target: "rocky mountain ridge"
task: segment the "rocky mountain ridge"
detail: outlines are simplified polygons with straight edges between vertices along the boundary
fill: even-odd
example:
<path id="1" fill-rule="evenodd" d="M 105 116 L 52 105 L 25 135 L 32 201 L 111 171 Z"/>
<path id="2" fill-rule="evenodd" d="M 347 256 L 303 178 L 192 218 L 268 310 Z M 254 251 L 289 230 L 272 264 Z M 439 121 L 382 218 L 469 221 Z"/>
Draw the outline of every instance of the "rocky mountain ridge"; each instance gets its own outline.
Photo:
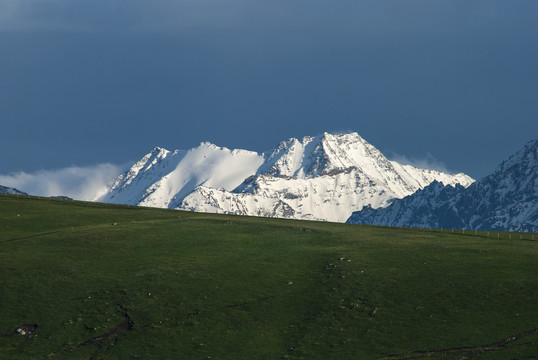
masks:
<path id="1" fill-rule="evenodd" d="M 466 188 L 459 186 L 445 186 L 436 182 L 410 196 L 394 201 L 391 205 L 383 209 L 367 208 L 354 213 L 347 221 L 351 223 L 358 223 L 395 226 L 450 228 L 481 230 L 518 231 L 538 232 L 538 139 L 529 142 L 520 150 L 501 163 L 491 174 L 478 181 Z"/>
<path id="2" fill-rule="evenodd" d="M 274 149 L 262 154 L 246 150 L 231 150 L 206 143 L 187 151 L 183 150 L 170 151 L 157 147 L 132 166 L 130 170 L 118 177 L 109 187 L 108 191 L 99 201 L 190 210 L 194 211 L 318 220 L 338 221 L 343 222 L 355 211 L 367 205 L 376 208 L 389 205 L 393 200 L 411 194 L 436 180 L 448 185 L 470 185 L 474 180 L 462 173 L 453 175 L 433 170 L 422 169 L 388 160 L 383 154 L 356 133 L 340 134 L 325 133 L 314 137 L 305 137 L 301 140 L 293 138 L 283 141 Z"/>

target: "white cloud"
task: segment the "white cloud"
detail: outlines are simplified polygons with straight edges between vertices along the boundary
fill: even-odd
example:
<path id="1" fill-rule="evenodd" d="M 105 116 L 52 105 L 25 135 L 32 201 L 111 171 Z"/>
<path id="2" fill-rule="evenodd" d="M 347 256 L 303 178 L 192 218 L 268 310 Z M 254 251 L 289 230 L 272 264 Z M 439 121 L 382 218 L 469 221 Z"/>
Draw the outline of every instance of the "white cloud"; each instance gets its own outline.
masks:
<path id="1" fill-rule="evenodd" d="M 13 187 L 32 195 L 45 196 L 56 196 L 61 195 L 70 197 L 79 200 L 83 200 L 94 201 L 106 191 L 107 185 L 116 177 L 125 170 L 125 166 L 106 163 L 92 166 L 84 167 L 74 166 L 52 170 L 42 170 L 32 173 L 21 172 L 4 175 L 0 175 L 0 184 L 4 186 Z"/>
<path id="2" fill-rule="evenodd" d="M 404 165 L 412 165 L 418 168 L 435 170 L 440 171 L 451 174 L 453 172 L 449 170 L 445 163 L 437 159 L 429 152 L 422 158 L 407 157 L 407 156 L 391 152 L 388 157 L 392 160 Z"/>

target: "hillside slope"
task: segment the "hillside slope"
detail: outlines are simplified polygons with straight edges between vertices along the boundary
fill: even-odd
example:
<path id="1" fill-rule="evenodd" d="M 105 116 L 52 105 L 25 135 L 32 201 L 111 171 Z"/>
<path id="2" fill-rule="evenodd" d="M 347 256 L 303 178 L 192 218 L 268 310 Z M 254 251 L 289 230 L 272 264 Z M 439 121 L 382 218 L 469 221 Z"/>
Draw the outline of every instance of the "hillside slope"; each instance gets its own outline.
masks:
<path id="1" fill-rule="evenodd" d="M 329 223 L 199 213 L 41 198 L 0 195 L 0 334 L 0 359 L 57 359 L 257 359 L 421 359 L 438 360 L 467 358 L 524 360 L 533 358 L 538 352 L 538 311 L 535 306 L 538 286 L 538 243 L 525 233 L 523 239 L 503 233 L 491 237 L 423 231 Z"/>

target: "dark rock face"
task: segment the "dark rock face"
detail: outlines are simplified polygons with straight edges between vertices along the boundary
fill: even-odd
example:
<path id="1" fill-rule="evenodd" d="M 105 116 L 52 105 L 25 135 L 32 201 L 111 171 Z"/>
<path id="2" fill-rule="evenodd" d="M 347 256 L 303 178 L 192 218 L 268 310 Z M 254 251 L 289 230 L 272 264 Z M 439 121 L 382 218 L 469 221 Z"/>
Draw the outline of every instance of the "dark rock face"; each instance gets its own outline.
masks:
<path id="1" fill-rule="evenodd" d="M 533 140 L 527 144 L 519 151 L 500 164 L 494 172 L 481 180 L 474 183 L 466 189 L 460 186 L 445 186 L 436 182 L 410 196 L 395 201 L 387 208 L 374 210 L 366 209 L 354 213 L 346 222 L 394 226 L 457 228 L 483 230 L 515 231 L 538 232 L 538 140 Z"/>

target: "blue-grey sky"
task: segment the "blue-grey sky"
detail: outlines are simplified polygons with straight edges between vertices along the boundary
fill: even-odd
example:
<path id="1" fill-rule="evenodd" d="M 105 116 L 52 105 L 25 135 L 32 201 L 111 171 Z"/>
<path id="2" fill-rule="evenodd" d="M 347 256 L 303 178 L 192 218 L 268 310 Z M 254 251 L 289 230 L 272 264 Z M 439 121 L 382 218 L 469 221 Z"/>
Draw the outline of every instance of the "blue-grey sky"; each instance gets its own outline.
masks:
<path id="1" fill-rule="evenodd" d="M 418 163 L 429 163 L 479 178 L 491 172 L 498 163 L 538 135 L 538 1 L 534 0 L 360 0 L 0 0 L 0 175 L 77 167 L 100 167 L 102 163 L 121 164 L 139 158 L 156 146 L 184 150 L 205 141 L 232 148 L 242 148 L 263 152 L 285 138 L 353 130 L 389 156 Z"/>

